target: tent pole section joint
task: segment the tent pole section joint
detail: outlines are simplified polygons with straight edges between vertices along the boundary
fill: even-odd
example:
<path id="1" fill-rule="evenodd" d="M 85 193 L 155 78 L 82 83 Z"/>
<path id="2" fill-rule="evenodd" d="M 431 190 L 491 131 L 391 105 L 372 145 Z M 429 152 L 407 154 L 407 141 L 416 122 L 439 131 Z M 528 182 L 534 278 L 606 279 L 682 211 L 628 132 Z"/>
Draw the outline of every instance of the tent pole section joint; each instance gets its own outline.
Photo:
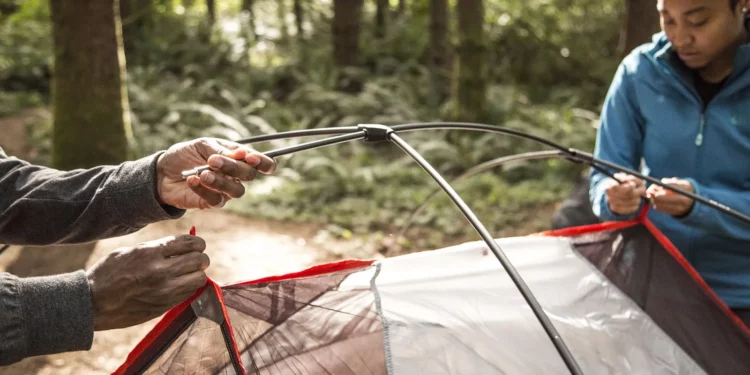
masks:
<path id="1" fill-rule="evenodd" d="M 387 126 L 378 124 L 360 124 L 357 128 L 365 132 L 365 136 L 364 139 L 369 142 L 379 142 L 386 141 L 390 140 L 390 136 L 394 131 L 393 129 Z"/>
<path id="2" fill-rule="evenodd" d="M 389 139 L 411 157 L 431 176 L 458 207 L 485 242 L 506 271 L 529 305 L 551 340 L 571 373 L 575 375 L 583 374 L 575 359 L 559 334 L 528 286 L 503 252 L 493 237 L 469 207 L 445 179 L 414 149 L 394 132 L 390 132 Z"/>

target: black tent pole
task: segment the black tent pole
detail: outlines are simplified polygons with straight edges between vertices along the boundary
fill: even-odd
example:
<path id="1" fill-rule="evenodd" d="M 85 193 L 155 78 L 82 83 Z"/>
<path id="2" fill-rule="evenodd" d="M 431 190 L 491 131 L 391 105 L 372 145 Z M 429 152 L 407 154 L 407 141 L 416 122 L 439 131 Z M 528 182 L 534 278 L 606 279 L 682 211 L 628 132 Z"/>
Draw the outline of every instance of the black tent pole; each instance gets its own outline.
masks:
<path id="1" fill-rule="evenodd" d="M 502 166 L 508 163 L 519 161 L 538 160 L 544 159 L 559 158 L 566 156 L 564 153 L 558 150 L 550 151 L 538 151 L 509 155 L 494 159 L 477 165 L 469 169 L 460 175 L 447 181 L 451 185 L 474 175 L 478 174 L 496 167 Z M 412 212 L 407 220 L 395 237 L 395 242 L 397 242 L 404 236 L 416 217 L 426 208 L 428 203 L 442 190 L 437 189 L 424 198 L 418 207 Z"/>
<path id="2" fill-rule="evenodd" d="M 437 122 L 433 123 L 417 123 L 391 126 L 394 131 L 409 131 L 434 129 L 481 131 L 514 136 L 533 141 L 561 151 L 566 154 L 565 158 L 574 162 L 587 164 L 593 168 L 613 178 L 613 174 L 602 167 L 605 167 L 640 178 L 706 205 L 712 208 L 750 224 L 750 217 L 744 214 L 734 210 L 719 202 L 699 196 L 695 194 L 666 184 L 657 179 L 642 174 L 636 171 L 594 157 L 588 153 L 561 145 L 555 142 L 536 136 L 512 129 L 492 125 L 471 123 L 449 122 Z M 257 136 L 241 140 L 237 143 L 249 144 L 258 142 L 312 135 L 354 133 L 354 127 L 332 127 L 306 130 L 284 132 L 268 135 Z M 193 169 L 193 174 L 199 169 Z M 184 178 L 191 173 L 185 173 Z"/>
<path id="3" fill-rule="evenodd" d="M 440 186 L 450 197 L 480 235 L 497 258 L 525 299 L 542 325 L 546 333 L 558 351 L 569 370 L 575 375 L 582 374 L 580 368 L 567 347 L 531 291 L 484 226 L 471 210 L 450 185 L 420 154 L 394 133 L 392 129 L 382 125 L 371 124 L 359 126 L 359 131 L 351 134 L 340 135 L 271 151 L 264 153 L 271 158 L 296 152 L 335 144 L 363 138 L 369 142 L 389 141 L 393 142 L 414 159 Z M 204 170 L 208 170 L 208 165 L 182 172 L 183 179 L 193 175 L 198 175 Z M 283 132 L 270 139 L 264 138 L 267 140 L 283 138 Z"/>
<path id="4" fill-rule="evenodd" d="M 318 148 L 326 146 L 365 138 L 365 130 L 357 130 L 353 133 L 335 136 L 315 141 L 308 142 L 293 146 L 286 147 L 266 152 L 264 154 L 269 157 L 274 158 L 300 151 Z M 185 178 L 192 175 L 199 175 L 206 170 L 210 170 L 209 166 L 206 165 L 182 172 L 182 177 Z"/>
<path id="5" fill-rule="evenodd" d="M 575 375 L 583 374 L 575 359 L 543 309 L 517 271 L 503 252 L 493 237 L 476 216 L 446 180 L 414 149 L 394 132 L 390 132 L 388 138 L 418 163 L 438 184 L 458 207 L 497 258 L 525 299 L 540 322 L 570 371 Z"/>

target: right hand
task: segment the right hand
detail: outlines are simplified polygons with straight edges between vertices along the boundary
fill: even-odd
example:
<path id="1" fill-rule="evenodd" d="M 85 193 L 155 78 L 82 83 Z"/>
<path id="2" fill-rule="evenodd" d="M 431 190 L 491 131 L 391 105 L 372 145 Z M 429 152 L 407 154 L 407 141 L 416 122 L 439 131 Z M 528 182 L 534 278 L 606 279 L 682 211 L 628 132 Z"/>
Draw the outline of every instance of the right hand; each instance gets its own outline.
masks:
<path id="1" fill-rule="evenodd" d="M 206 284 L 206 275 L 204 271 L 210 264 L 208 256 L 202 252 L 206 249 L 205 241 L 198 237 L 187 235 L 168 237 L 131 247 L 121 248 L 101 259 L 88 270 L 87 274 L 91 290 L 95 331 L 123 328 L 143 323 L 159 316 L 188 298 Z"/>
<path id="2" fill-rule="evenodd" d="M 610 210 L 614 213 L 620 215 L 629 215 L 638 211 L 641 203 L 641 198 L 645 196 L 646 190 L 644 182 L 638 178 L 627 174 L 618 173 L 614 176 L 623 183 L 619 184 L 615 181 L 607 188 L 606 193 L 607 200 Z"/>

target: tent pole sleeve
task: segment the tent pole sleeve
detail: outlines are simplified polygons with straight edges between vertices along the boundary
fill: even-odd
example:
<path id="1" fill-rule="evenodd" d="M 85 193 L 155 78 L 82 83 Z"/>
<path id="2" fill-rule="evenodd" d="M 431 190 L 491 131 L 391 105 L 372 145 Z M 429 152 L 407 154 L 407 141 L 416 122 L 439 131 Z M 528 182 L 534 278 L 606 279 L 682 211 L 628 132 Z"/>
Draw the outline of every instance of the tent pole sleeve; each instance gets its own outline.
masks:
<path id="1" fill-rule="evenodd" d="M 494 239 L 468 206 L 442 176 L 414 149 L 394 132 L 389 134 L 389 139 L 415 160 L 441 187 L 466 217 L 500 262 L 522 294 L 524 298 L 530 306 L 563 359 L 566 365 L 573 375 L 583 374 L 575 359 L 548 317 L 528 287 Z"/>

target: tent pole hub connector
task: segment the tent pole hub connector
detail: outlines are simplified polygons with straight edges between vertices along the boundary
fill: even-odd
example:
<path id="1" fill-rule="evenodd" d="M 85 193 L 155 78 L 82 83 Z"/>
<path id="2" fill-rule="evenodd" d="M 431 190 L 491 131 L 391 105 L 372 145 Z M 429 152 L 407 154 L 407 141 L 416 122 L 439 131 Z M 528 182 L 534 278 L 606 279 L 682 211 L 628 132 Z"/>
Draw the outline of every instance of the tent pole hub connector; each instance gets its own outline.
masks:
<path id="1" fill-rule="evenodd" d="M 369 142 L 380 142 L 390 140 L 390 134 L 394 132 L 394 130 L 387 126 L 379 124 L 359 124 L 357 129 L 365 131 L 365 140 Z"/>

